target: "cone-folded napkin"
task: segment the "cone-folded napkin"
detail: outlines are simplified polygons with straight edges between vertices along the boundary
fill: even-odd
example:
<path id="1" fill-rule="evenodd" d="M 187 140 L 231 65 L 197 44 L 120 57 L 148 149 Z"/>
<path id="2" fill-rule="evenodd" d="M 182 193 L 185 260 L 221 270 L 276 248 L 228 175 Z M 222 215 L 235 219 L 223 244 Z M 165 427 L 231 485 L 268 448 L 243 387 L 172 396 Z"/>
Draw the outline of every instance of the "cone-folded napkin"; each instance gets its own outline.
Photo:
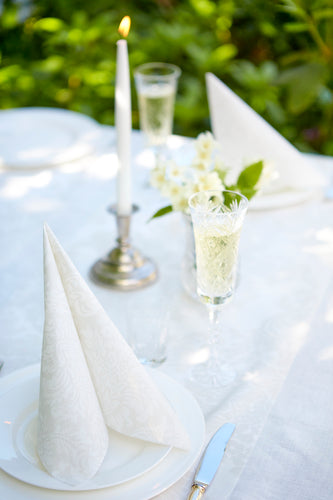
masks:
<path id="1" fill-rule="evenodd" d="M 271 193 L 291 189 L 296 190 L 317 189 L 323 186 L 324 180 L 320 172 L 316 170 L 304 156 L 259 115 L 212 73 L 206 73 L 206 79 L 207 93 L 213 134 L 222 147 L 222 154 L 227 166 L 237 171 L 252 162 L 263 160 L 270 165 L 277 172 L 278 176 L 268 188 Z"/>
<path id="2" fill-rule="evenodd" d="M 149 376 L 85 282 L 49 228 L 44 226 L 44 290 L 45 312 L 40 384 L 37 449 L 42 464 L 51 475 L 73 486 L 93 477 L 100 467 L 109 447 L 108 429 L 146 441 L 185 449 L 189 447 L 189 438 L 176 413 Z"/>

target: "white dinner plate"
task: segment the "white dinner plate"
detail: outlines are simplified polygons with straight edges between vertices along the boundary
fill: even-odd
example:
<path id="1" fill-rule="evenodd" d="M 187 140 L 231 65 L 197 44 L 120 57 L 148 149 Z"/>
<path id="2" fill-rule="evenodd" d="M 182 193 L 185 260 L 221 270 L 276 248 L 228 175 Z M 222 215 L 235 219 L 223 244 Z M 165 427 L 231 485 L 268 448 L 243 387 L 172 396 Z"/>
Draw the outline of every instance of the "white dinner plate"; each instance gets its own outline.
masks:
<path id="1" fill-rule="evenodd" d="M 288 190 L 272 193 L 267 193 L 259 194 L 253 198 L 250 202 L 249 207 L 250 210 L 271 210 L 285 208 L 304 203 L 308 201 L 318 195 L 318 190 L 311 189 L 305 190 L 292 190 Z"/>
<path id="2" fill-rule="evenodd" d="M 49 167 L 76 160 L 93 153 L 105 139 L 105 129 L 91 118 L 81 113 L 55 108 L 44 108 L 32 107 L 30 108 L 17 108 L 0 111 L 0 167 L 12 169 L 29 169 Z"/>
<path id="3" fill-rule="evenodd" d="M 168 446 L 159 446 L 155 444 L 130 438 L 113 431 L 109 431 L 109 449 L 102 466 L 92 479 L 76 487 L 72 487 L 54 478 L 47 473 L 40 462 L 36 451 L 37 429 L 37 420 L 39 389 L 39 379 L 40 365 L 35 365 L 34 369 L 23 371 L 21 379 L 11 386 L 11 390 L 0 395 L 0 442 L 4 444 L 0 452 L 0 466 L 8 473 L 27 483 L 46 488 L 58 490 L 86 490 L 97 489 L 115 485 L 129 480 L 149 470 L 165 457 L 170 450 Z"/>
<path id="4" fill-rule="evenodd" d="M 34 365 L 9 375 L 0 381 L 0 467 L 10 475 L 30 484 L 49 489 L 66 490 L 66 498 L 71 490 L 76 495 L 87 490 L 105 488 L 111 492 L 114 499 L 130 499 L 131 484 L 145 492 L 145 498 L 149 498 L 150 491 L 155 495 L 172 484 L 183 475 L 196 459 L 201 449 L 204 438 L 204 421 L 201 410 L 191 394 L 172 379 L 155 370 L 150 369 L 150 374 L 172 405 L 189 432 L 192 447 L 188 452 L 152 444 L 111 432 L 110 438 L 112 445 L 101 468 L 95 476 L 84 484 L 73 488 L 51 477 L 42 467 L 37 457 L 35 449 L 35 427 L 39 386 L 39 365 Z M 156 483 L 156 475 L 162 465 L 165 470 Z M 40 488 L 34 489 L 46 492 Z"/>
<path id="5" fill-rule="evenodd" d="M 316 197 L 321 197 L 326 183 L 326 179 L 321 168 L 322 164 L 326 161 L 330 161 L 329 157 L 326 157 L 319 155 L 304 153 L 304 156 L 314 169 L 315 175 L 313 179 L 313 185 L 306 188 L 292 189 L 292 188 L 279 191 L 266 192 L 260 193 L 251 200 L 249 205 L 249 209 L 254 210 L 272 210 L 290 207 L 305 203 Z"/>

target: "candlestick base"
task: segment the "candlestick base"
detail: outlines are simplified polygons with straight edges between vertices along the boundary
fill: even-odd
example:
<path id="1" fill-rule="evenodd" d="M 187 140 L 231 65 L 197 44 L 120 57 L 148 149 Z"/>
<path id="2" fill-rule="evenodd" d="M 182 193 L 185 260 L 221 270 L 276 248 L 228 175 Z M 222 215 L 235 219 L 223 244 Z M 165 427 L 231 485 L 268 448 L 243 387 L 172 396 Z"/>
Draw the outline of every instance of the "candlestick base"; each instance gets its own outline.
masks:
<path id="1" fill-rule="evenodd" d="M 126 216 L 119 216 L 116 212 L 115 207 L 111 207 L 110 212 L 116 216 L 119 236 L 116 241 L 119 244 L 114 248 L 104 257 L 98 260 L 91 268 L 90 275 L 94 282 L 117 289 L 124 290 L 134 290 L 152 284 L 157 278 L 157 269 L 153 261 L 144 256 L 136 249 L 131 246 L 129 238 L 130 220 L 132 215 Z M 138 210 L 138 206 L 132 206 L 132 213 Z"/>

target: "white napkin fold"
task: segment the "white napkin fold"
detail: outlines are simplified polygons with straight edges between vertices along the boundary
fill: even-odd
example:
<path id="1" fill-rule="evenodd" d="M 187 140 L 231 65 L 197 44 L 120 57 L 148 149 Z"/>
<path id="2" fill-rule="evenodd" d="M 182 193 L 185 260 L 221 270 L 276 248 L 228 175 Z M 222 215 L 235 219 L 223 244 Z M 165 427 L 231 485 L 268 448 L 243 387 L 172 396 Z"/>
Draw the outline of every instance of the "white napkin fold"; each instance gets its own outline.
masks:
<path id="1" fill-rule="evenodd" d="M 75 485 L 94 476 L 101 465 L 109 446 L 108 427 L 129 436 L 156 443 L 187 449 L 190 443 L 186 432 L 170 404 L 151 379 L 74 266 L 49 228 L 44 226 L 44 273 L 45 317 L 41 369 L 37 448 L 40 459 L 47 471 L 59 480 Z"/>
<path id="2" fill-rule="evenodd" d="M 227 166 L 238 172 L 247 164 L 261 159 L 270 164 L 277 171 L 278 176 L 269 187 L 269 191 L 282 191 L 288 189 L 300 190 L 321 188 L 324 184 L 324 179 L 320 172 L 316 171 L 305 157 L 258 114 L 212 73 L 206 73 L 206 81 L 208 100 L 213 134 L 222 147 L 222 154 Z"/>

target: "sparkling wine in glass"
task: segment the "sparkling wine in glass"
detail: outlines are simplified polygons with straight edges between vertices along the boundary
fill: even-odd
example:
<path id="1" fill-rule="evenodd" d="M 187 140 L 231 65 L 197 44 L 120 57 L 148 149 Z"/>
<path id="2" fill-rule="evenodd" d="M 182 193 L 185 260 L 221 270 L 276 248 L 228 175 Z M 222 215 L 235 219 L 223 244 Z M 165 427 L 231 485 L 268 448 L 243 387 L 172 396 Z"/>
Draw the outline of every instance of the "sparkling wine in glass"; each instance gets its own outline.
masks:
<path id="1" fill-rule="evenodd" d="M 241 230 L 248 205 L 248 201 L 246 197 L 236 192 L 225 190 L 205 191 L 196 193 L 190 197 L 189 202 L 194 232 L 197 270 L 197 290 L 200 300 L 207 306 L 209 314 L 209 330 L 208 335 L 209 357 L 206 362 L 196 366 L 193 372 L 193 378 L 209 381 L 211 385 L 216 386 L 225 385 L 233 380 L 235 375 L 233 370 L 228 364 L 228 360 L 223 359 L 223 349 L 221 349 L 220 313 L 224 303 L 231 299 L 234 292 L 237 274 L 238 250 Z"/>
<path id="2" fill-rule="evenodd" d="M 171 64 L 161 63 L 148 63 L 138 67 L 135 71 L 135 80 L 138 98 L 140 122 L 140 127 L 147 139 L 148 145 L 154 148 L 157 160 L 166 144 L 167 139 L 171 135 L 172 131 L 175 99 L 178 79 L 180 75 L 181 71 L 177 66 Z"/>

